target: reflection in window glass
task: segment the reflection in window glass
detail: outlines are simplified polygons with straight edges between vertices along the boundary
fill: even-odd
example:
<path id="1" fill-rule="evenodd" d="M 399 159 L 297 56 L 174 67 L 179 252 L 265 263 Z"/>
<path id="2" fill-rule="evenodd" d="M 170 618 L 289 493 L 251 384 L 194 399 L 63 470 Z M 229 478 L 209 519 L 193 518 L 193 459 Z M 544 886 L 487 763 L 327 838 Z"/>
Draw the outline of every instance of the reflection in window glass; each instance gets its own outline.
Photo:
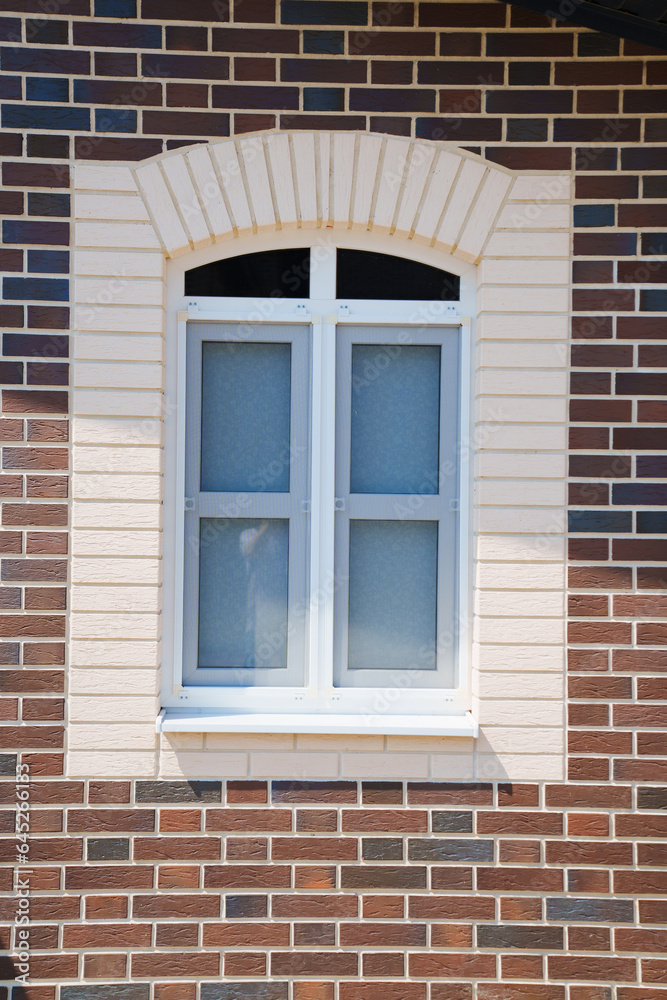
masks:
<path id="1" fill-rule="evenodd" d="M 280 519 L 202 518 L 200 530 L 199 646 L 198 666 L 203 667 L 244 667 L 285 668 L 287 663 L 288 535 L 288 521 Z"/>

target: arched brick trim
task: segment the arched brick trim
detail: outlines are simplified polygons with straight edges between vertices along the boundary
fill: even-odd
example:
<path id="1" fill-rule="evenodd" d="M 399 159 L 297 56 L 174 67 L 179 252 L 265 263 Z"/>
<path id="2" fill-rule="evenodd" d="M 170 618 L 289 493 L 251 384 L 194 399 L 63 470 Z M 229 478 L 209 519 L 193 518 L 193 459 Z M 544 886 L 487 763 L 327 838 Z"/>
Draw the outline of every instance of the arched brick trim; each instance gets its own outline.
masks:
<path id="1" fill-rule="evenodd" d="M 138 166 L 133 173 L 166 255 L 172 258 L 215 241 L 278 229 L 311 228 L 352 228 L 417 240 L 474 263 L 478 261 L 514 179 L 508 170 L 456 149 L 439 148 L 436 143 L 366 134 L 296 132 L 271 134 L 199 146 Z"/>
<path id="2" fill-rule="evenodd" d="M 511 172 L 449 145 L 373 135 L 293 132 L 266 134 L 183 149 L 141 164 L 78 163 L 75 170 L 75 316 L 73 381 L 72 594 L 69 637 L 68 775 L 167 777 L 253 776 L 372 777 L 389 773 L 393 778 L 559 780 L 564 775 L 565 523 L 565 474 L 571 174 Z M 341 231 L 340 240 L 365 245 L 396 241 L 396 252 L 448 266 L 448 253 L 477 268 L 475 387 L 475 603 L 472 699 L 481 734 L 476 742 L 402 737 L 384 745 L 382 736 L 349 737 L 337 749 L 312 737 L 307 747 L 287 734 L 218 739 L 214 734 L 155 734 L 155 719 L 160 707 L 162 520 L 164 492 L 161 472 L 165 412 L 174 414 L 164 359 L 168 322 L 164 299 L 169 257 L 172 277 L 187 264 L 190 249 L 228 256 L 236 237 L 248 253 L 255 233 L 300 241 L 297 229 Z"/>

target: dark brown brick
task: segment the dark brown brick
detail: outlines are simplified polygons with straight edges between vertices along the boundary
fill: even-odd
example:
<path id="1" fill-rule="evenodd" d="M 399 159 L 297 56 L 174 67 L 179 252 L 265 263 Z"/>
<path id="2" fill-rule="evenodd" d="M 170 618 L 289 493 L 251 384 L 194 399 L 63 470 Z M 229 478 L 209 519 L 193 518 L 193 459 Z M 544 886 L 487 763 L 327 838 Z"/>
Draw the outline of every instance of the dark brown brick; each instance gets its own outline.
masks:
<path id="1" fill-rule="evenodd" d="M 233 28 L 214 28 L 212 34 L 212 43 L 213 51 L 219 51 L 227 54 L 236 53 L 279 54 L 299 54 L 299 30 L 278 29 L 240 28 Z"/>

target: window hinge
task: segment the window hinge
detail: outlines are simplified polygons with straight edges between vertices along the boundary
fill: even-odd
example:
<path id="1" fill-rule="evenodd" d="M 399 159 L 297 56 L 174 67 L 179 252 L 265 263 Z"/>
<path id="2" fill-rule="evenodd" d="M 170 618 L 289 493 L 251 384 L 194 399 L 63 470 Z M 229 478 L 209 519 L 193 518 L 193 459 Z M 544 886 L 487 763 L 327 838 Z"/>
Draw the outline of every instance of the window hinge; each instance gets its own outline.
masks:
<path id="1" fill-rule="evenodd" d="M 349 318 L 350 314 L 350 309 L 349 305 L 339 305 L 338 317 L 341 319 Z"/>
<path id="2" fill-rule="evenodd" d="M 188 302 L 188 316 L 192 316 L 197 314 L 199 310 L 198 302 Z"/>
<path id="3" fill-rule="evenodd" d="M 345 498 L 335 497 L 334 500 L 334 509 L 337 511 L 341 511 L 345 510 Z"/>
<path id="4" fill-rule="evenodd" d="M 459 499 L 450 499 L 449 504 L 449 510 L 452 512 L 457 512 L 460 510 L 460 506 Z"/>
<path id="5" fill-rule="evenodd" d="M 196 507 L 196 503 L 194 498 L 186 497 L 184 501 L 184 509 L 187 513 L 187 511 L 194 511 Z"/>
<path id="6" fill-rule="evenodd" d="M 305 514 L 311 514 L 311 502 L 308 500 L 301 500 L 301 512 Z"/>

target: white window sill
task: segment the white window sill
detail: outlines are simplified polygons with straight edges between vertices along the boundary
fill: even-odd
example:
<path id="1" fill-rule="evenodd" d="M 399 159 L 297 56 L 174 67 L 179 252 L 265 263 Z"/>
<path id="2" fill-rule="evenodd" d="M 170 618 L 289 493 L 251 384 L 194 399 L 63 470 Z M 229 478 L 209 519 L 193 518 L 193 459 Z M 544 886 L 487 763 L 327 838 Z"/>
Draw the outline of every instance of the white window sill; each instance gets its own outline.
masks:
<path id="1" fill-rule="evenodd" d="M 458 716 L 434 715 L 303 714 L 299 713 L 282 714 L 262 713 L 213 713 L 203 710 L 162 710 L 156 721 L 156 732 L 297 733 L 332 734 L 361 734 L 454 736 L 470 738 L 478 738 L 478 724 L 470 712 Z"/>

